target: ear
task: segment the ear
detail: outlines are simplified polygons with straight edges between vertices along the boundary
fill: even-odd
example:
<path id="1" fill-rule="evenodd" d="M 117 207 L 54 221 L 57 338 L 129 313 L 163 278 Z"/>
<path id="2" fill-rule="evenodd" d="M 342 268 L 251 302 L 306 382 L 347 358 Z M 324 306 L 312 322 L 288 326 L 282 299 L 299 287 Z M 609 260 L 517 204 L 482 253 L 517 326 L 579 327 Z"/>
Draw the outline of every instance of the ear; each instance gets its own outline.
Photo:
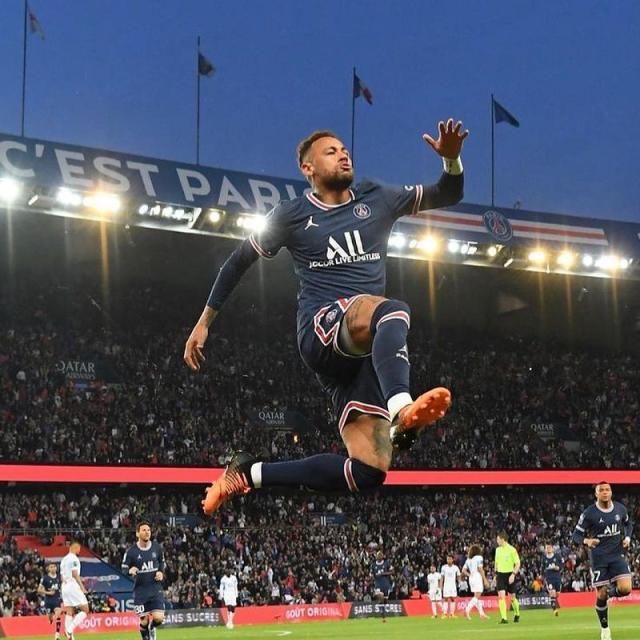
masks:
<path id="1" fill-rule="evenodd" d="M 312 163 L 308 161 L 304 161 L 300 166 L 300 169 L 303 174 L 308 181 L 314 174 L 314 171 Z"/>

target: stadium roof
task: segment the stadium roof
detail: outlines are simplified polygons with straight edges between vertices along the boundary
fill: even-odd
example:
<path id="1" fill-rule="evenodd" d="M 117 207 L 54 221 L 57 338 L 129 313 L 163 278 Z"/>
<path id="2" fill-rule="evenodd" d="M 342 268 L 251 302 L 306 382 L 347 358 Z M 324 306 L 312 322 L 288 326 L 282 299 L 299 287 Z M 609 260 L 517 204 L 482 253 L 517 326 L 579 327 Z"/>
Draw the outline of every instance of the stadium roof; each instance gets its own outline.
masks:
<path id="1" fill-rule="evenodd" d="M 106 221 L 117 224 L 240 239 L 263 227 L 265 213 L 280 200 L 300 196 L 308 187 L 307 182 L 176 162 L 0 133 L 0 208 L 16 212 L 29 211 L 50 215 Z M 463 203 L 446 209 L 425 211 L 414 217 L 403 217 L 396 224 L 389 240 L 389 255 L 401 258 L 436 261 L 467 265 L 617 278 L 640 279 L 640 224 Z"/>

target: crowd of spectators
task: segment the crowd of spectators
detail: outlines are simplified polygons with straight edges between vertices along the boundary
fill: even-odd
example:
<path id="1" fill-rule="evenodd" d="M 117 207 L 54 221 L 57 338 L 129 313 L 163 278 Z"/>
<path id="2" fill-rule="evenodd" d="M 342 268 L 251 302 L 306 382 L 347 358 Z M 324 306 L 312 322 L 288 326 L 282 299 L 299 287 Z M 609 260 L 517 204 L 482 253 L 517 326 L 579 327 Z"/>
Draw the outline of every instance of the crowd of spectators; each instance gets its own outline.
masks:
<path id="1" fill-rule="evenodd" d="M 0 588 L 5 612 L 38 612 L 39 602 L 35 593 L 44 562 L 31 550 L 18 551 L 14 536 L 28 531 L 47 541 L 60 531 L 82 540 L 88 549 L 118 569 L 126 547 L 135 542 L 134 524 L 145 517 L 152 521 L 154 535 L 163 545 L 166 558 L 165 584 L 168 607 L 193 608 L 216 605 L 218 582 L 225 567 L 239 575 L 240 604 L 313 603 L 371 599 L 373 591 L 371 565 L 379 549 L 393 566 L 393 598 L 410 598 L 415 590 L 426 591 L 425 579 L 432 562 L 439 567 L 450 553 L 461 567 L 470 544 L 479 543 L 487 560 L 489 582 L 495 587 L 492 560 L 496 532 L 504 528 L 519 551 L 522 561 L 519 589 L 532 593 L 541 589 L 541 552 L 546 541 L 557 546 L 565 560 L 562 575 L 563 591 L 590 589 L 589 562 L 584 550 L 571 544 L 571 536 L 580 513 L 591 500 L 587 489 L 562 489 L 552 494 L 543 489 L 474 490 L 448 489 L 381 490 L 365 496 L 325 496 L 261 491 L 238 500 L 210 522 L 198 518 L 200 496 L 188 491 L 127 494 L 124 489 L 85 491 L 63 487 L 47 493 L 0 492 L 0 533 L 4 532 L 0 558 Z M 621 493 L 613 497 L 625 503 L 634 522 L 640 520 L 640 493 Z M 640 586 L 640 547 L 635 539 L 629 554 L 635 586 Z M 104 597 L 100 606 L 109 606 Z"/>
<path id="2" fill-rule="evenodd" d="M 182 362 L 184 343 L 190 329 L 186 319 L 196 317 L 200 298 L 150 288 L 121 293 L 114 311 L 82 288 L 55 287 L 37 294 L 26 286 L 23 294 L 16 292 L 0 318 L 0 460 L 42 463 L 90 463 L 192 465 L 223 465 L 232 448 L 245 448 L 266 459 L 284 459 L 343 449 L 329 401 L 296 352 L 294 310 L 247 303 L 241 296 L 228 303 L 207 346 L 207 362 L 196 376 Z M 415 391 L 442 384 L 452 390 L 454 403 L 447 417 L 425 434 L 411 451 L 395 456 L 395 468 L 636 468 L 640 457 L 640 380 L 637 360 L 623 354 L 570 351 L 558 346 L 511 338 L 493 342 L 485 337 L 433 338 L 415 323 L 409 339 Z M 307 425 L 293 432 L 270 430 L 256 421 L 257 410 L 292 408 L 305 415 Z M 110 384 L 71 382 L 59 363 L 72 361 L 102 363 L 97 372 L 109 371 Z"/>

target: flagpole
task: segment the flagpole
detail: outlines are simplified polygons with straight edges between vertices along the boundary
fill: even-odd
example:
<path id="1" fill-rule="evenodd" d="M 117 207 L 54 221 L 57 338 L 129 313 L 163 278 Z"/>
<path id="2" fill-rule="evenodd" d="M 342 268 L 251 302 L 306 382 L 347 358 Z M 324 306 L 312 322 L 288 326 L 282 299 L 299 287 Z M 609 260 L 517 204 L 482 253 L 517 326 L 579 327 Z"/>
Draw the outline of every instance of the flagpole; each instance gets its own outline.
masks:
<path id="1" fill-rule="evenodd" d="M 354 91 L 356 75 L 356 69 L 354 65 L 353 70 L 352 87 L 351 91 L 352 95 L 352 108 L 351 131 L 351 157 L 352 165 L 353 167 L 355 152 L 354 145 L 355 123 L 355 93 Z"/>
<path id="2" fill-rule="evenodd" d="M 24 137 L 25 129 L 25 107 L 26 85 L 26 75 L 27 53 L 27 15 L 28 9 L 27 0 L 24 0 L 23 38 L 23 56 L 22 91 L 21 114 L 21 137 Z"/>
<path id="3" fill-rule="evenodd" d="M 491 206 L 494 207 L 495 205 L 495 183 L 494 179 L 495 167 L 495 138 L 494 134 L 495 120 L 495 115 L 494 111 L 495 107 L 494 95 L 491 93 Z"/>
<path id="4" fill-rule="evenodd" d="M 197 97 L 196 120 L 196 164 L 200 165 L 200 74 L 199 68 L 200 44 L 200 35 L 197 39 L 196 73 L 197 77 Z"/>

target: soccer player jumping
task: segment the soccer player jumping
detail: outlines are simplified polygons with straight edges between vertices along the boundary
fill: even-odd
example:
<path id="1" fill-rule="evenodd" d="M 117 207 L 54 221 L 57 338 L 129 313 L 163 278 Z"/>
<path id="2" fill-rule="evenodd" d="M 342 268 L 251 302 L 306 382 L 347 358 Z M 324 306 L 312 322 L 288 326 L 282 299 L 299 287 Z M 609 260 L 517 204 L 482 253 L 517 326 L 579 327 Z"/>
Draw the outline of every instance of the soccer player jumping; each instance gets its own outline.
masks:
<path id="1" fill-rule="evenodd" d="M 573 535 L 574 544 L 584 544 L 589 550 L 593 585 L 597 590 L 596 610 L 601 628 L 601 640 L 612 640 L 608 620 L 608 596 L 623 597 L 628 595 L 632 588 L 632 580 L 630 568 L 624 553 L 630 546 L 633 527 L 626 508 L 622 503 L 612 500 L 612 490 L 609 483 L 602 481 L 595 486 L 596 502 L 587 508 L 580 517 Z M 614 589 L 610 595 L 610 584 Z"/>
<path id="2" fill-rule="evenodd" d="M 272 463 L 262 462 L 243 452 L 236 453 L 223 474 L 208 490 L 202 508 L 211 515 L 230 497 L 268 486 L 305 486 L 314 490 L 338 490 L 361 491 L 382 485 L 391 462 L 393 447 L 408 448 L 422 429 L 444 416 L 452 400 L 449 390 L 439 387 L 426 392 L 414 400 L 409 393 L 409 360 L 406 341 L 410 323 L 410 309 L 405 302 L 385 298 L 385 267 L 388 237 L 397 218 L 460 202 L 463 194 L 463 170 L 459 155 L 468 132 L 451 119 L 440 123 L 438 140 L 424 133 L 423 138 L 443 160 L 444 170 L 437 184 L 391 187 L 367 179 L 352 188 L 353 168 L 348 150 L 331 131 L 316 131 L 298 145 L 298 166 L 312 187 L 310 192 L 294 200 L 281 202 L 268 214 L 264 231 L 250 236 L 234 251 L 221 268 L 204 309 L 185 346 L 184 360 L 192 370 L 197 371 L 205 359 L 203 349 L 210 325 L 246 270 L 260 257 L 273 258 L 283 246 L 291 253 L 299 283 L 297 323 L 297 338 L 302 359 L 330 395 L 338 416 L 338 427 L 349 457 L 326 453 L 294 461 Z"/>

